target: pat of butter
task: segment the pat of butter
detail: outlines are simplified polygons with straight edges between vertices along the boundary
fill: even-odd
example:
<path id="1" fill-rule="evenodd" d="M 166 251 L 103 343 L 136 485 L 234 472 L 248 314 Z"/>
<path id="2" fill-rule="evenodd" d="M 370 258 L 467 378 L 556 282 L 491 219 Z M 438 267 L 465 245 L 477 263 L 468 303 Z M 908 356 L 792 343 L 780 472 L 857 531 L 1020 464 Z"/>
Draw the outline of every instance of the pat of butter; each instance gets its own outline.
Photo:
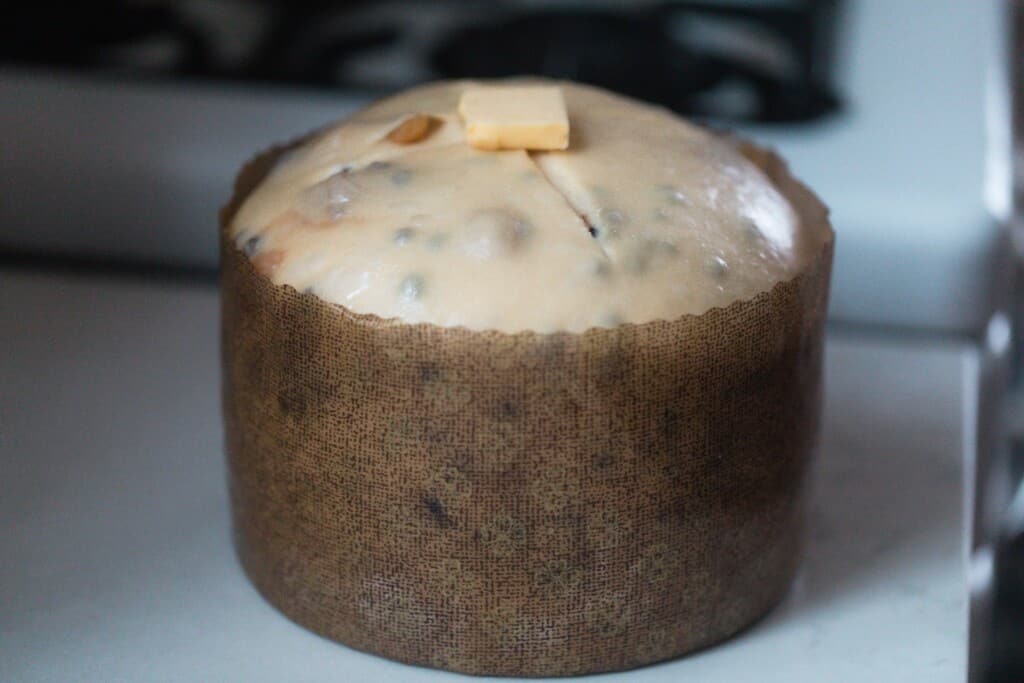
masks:
<path id="1" fill-rule="evenodd" d="M 474 148 L 490 150 L 506 149 L 563 150 L 568 147 L 569 126 L 564 99 L 560 88 L 549 86 L 495 86 L 470 88 L 461 95 L 458 110 L 464 121 L 468 141 Z"/>

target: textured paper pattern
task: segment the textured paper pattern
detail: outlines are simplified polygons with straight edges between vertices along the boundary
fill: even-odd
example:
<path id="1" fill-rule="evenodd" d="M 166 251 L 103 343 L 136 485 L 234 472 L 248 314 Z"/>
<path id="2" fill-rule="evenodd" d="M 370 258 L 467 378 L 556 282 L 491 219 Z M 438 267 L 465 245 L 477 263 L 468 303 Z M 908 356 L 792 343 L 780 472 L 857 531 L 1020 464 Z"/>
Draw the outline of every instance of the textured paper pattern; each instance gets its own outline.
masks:
<path id="1" fill-rule="evenodd" d="M 282 150 L 278 147 L 247 165 L 222 216 L 223 402 L 236 550 L 251 581 L 268 600 L 296 622 L 352 647 L 407 662 L 471 673 L 530 676 L 575 674 L 637 667 L 715 643 L 751 623 L 782 598 L 798 565 L 808 468 L 817 437 L 821 394 L 822 329 L 827 301 L 832 244 L 798 277 L 754 298 L 697 316 L 569 334 L 503 333 L 407 324 L 356 313 L 265 280 L 226 236 L 229 218 Z M 748 148 L 806 220 L 827 221 L 825 208 L 769 153 Z"/>

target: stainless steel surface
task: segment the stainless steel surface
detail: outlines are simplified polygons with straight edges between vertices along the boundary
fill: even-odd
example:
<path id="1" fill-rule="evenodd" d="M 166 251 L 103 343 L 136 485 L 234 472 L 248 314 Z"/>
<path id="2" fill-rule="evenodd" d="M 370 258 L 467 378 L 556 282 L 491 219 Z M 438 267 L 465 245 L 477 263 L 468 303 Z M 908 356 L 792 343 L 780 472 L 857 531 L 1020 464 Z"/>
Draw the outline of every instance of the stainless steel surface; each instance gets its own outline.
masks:
<path id="1" fill-rule="evenodd" d="M 1006 254 L 993 278 L 1004 278 L 1006 295 L 999 307 L 1001 313 L 991 321 L 981 347 L 988 375 L 979 401 L 984 408 L 979 415 L 979 440 L 972 573 L 976 579 L 972 599 L 971 680 L 987 683 L 1018 683 L 1024 679 L 1024 567 L 1024 433 L 1024 383 L 1021 340 L 1024 321 L 1024 217 L 1021 212 L 1024 207 L 1024 123 L 1024 1 L 1008 0 L 1004 5 L 1006 83 L 1011 135 L 1007 143 L 1012 164 L 1008 176 L 1013 209 L 1006 221 Z"/>

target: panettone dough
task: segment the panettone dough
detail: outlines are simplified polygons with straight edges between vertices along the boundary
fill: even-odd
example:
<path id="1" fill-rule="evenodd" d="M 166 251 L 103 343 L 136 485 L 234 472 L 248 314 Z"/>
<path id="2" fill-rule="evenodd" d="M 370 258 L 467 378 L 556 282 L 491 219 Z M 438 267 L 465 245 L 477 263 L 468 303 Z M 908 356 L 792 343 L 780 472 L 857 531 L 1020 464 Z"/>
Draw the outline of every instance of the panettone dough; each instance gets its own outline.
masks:
<path id="1" fill-rule="evenodd" d="M 825 223 L 805 225 L 768 176 L 728 139 L 703 130 L 664 110 L 583 85 L 538 81 L 561 88 L 569 115 L 570 141 L 567 151 L 480 151 L 469 146 L 457 108 L 462 93 L 481 84 L 461 81 L 427 85 L 379 102 L 319 134 L 284 157 L 239 209 L 229 229 L 236 244 L 272 282 L 309 292 L 359 313 L 480 330 L 578 331 L 699 313 L 756 295 L 798 275 L 832 237 Z"/>

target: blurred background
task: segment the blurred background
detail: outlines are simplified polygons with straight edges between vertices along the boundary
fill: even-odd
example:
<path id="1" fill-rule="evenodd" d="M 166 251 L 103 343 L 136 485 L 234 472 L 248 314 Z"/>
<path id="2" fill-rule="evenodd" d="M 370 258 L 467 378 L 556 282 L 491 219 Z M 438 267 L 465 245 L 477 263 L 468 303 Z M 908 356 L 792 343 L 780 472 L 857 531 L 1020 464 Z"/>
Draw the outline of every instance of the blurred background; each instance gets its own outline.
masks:
<path id="1" fill-rule="evenodd" d="M 734 128 L 778 148 L 832 208 L 838 239 L 829 326 L 834 330 L 969 343 L 978 350 L 975 433 L 965 449 L 977 459 L 968 481 L 972 588 L 971 665 L 973 681 L 1024 681 L 1024 457 L 1014 452 L 1024 420 L 1017 397 L 1021 245 L 1017 196 L 1024 185 L 1016 133 L 1024 129 L 1024 21 L 1018 3 L 983 0 L 722 0 L 655 2 L 441 0 L 429 3 L 307 0 L 98 0 L 84 4 L 37 0 L 8 7 L 0 26 L 0 178 L 0 266 L 9 269 L 97 272 L 172 281 L 215 282 L 218 255 L 214 218 L 239 165 L 260 148 L 344 116 L 372 99 L 426 80 L 533 73 L 588 82 L 657 103 L 714 126 Z"/>
<path id="2" fill-rule="evenodd" d="M 3 172 L 10 189 L 0 207 L 0 244 L 20 252 L 213 270 L 216 264 L 216 237 L 208 225 L 239 163 L 270 142 L 322 125 L 383 94 L 430 79 L 534 73 L 586 81 L 657 103 L 714 125 L 734 127 L 778 146 L 833 207 L 842 235 L 833 294 L 833 318 L 846 322 L 963 333 L 981 330 L 998 303 L 997 260 L 1006 254 L 999 217 L 1007 216 L 1007 93 L 996 87 L 1001 26 L 993 1 L 720 0 L 697 2 L 479 2 L 458 0 L 423 3 L 244 0 L 107 0 L 77 4 L 41 1 L 15 5 L 0 26 L 0 118 L 5 134 Z"/>

